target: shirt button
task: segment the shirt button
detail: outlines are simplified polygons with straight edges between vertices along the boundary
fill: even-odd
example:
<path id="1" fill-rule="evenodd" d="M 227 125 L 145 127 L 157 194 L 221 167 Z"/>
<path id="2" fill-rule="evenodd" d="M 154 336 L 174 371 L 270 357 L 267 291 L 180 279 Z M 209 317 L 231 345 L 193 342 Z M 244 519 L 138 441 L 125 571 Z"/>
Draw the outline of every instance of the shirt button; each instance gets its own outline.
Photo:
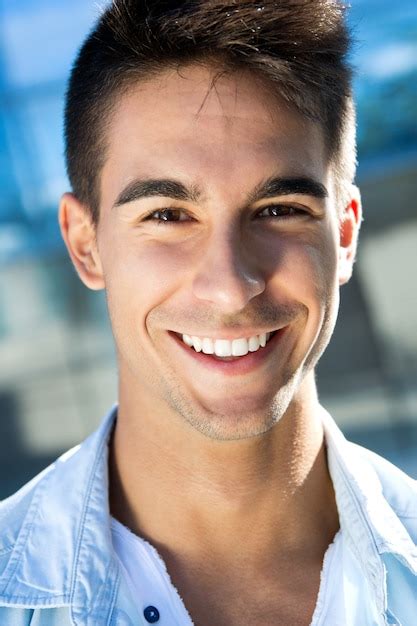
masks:
<path id="1" fill-rule="evenodd" d="M 150 605 L 145 608 L 143 613 L 145 618 L 148 623 L 155 623 L 159 621 L 160 617 L 159 610 L 155 607 Z"/>

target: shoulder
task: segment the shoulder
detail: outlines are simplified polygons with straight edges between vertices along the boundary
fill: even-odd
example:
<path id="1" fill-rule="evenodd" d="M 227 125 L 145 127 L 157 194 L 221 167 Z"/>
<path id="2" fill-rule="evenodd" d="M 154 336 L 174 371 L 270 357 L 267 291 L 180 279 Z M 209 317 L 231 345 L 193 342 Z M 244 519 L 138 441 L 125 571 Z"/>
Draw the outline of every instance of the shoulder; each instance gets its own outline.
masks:
<path id="1" fill-rule="evenodd" d="M 72 626 L 73 623 L 70 616 L 70 613 L 67 607 L 57 607 L 49 609 L 32 609 L 26 608 L 4 607 L 0 606 L 0 624 L 6 626 Z"/>
<path id="2" fill-rule="evenodd" d="M 366 462 L 370 464 L 375 471 L 381 483 L 384 495 L 398 514 L 406 516 L 413 516 L 417 517 L 417 481 L 411 477 L 385 458 L 370 450 L 356 444 L 350 442 L 350 446 L 355 450 L 356 454 L 360 455 Z"/>
<path id="3" fill-rule="evenodd" d="M 44 489 L 51 475 L 55 468 L 55 463 L 53 463 L 33 478 L 12 495 L 0 502 L 0 574 L 1 572 L 1 564 L 4 556 L 13 549 L 24 521 L 34 501 Z"/>
<path id="4" fill-rule="evenodd" d="M 96 581 L 102 579 L 104 571 L 108 577 L 110 587 L 116 584 L 117 575 L 108 528 L 108 474 L 107 470 L 108 440 L 115 416 L 113 409 L 95 432 L 81 443 L 65 453 L 13 495 L 0 503 L 0 606 L 3 613 L 9 608 L 16 609 L 16 619 L 24 619 L 34 610 L 31 624 L 71 624 L 64 618 L 59 621 L 44 621 L 58 619 L 76 596 L 89 596 L 97 606 L 97 611 L 102 610 L 102 603 L 91 590 L 96 588 Z M 9 623 L 0 611 L 0 624 Z M 26 613 L 19 612 L 26 607 Z M 42 613 L 42 622 L 38 613 Z"/>
<path id="5" fill-rule="evenodd" d="M 30 480 L 11 496 L 0 502 L 0 579 L 9 555 L 18 545 L 21 549 L 27 543 L 28 537 L 33 535 L 35 529 L 45 528 L 58 530 L 57 526 L 63 522 L 63 511 L 67 512 L 66 521 L 70 520 L 72 511 L 78 510 L 76 504 L 80 504 L 79 491 L 73 487 L 78 483 L 84 484 L 86 476 L 85 461 L 90 460 L 81 450 L 83 445 L 77 445 L 64 453 L 37 475 Z M 74 506 L 71 512 L 70 506 L 71 502 Z"/>
<path id="6" fill-rule="evenodd" d="M 37 503 L 46 489 L 52 475 L 56 468 L 56 461 L 39 474 L 33 478 L 14 494 L 6 499 L 0 502 L 0 588 L 1 594 L 9 589 L 10 577 L 10 566 L 17 546 L 25 541 L 25 535 L 28 535 L 34 523 L 34 513 L 37 508 Z M 67 607 L 56 607 L 49 609 L 43 609 L 29 608 L 24 597 L 8 599 L 5 604 L 3 595 L 0 595 L 0 624 L 10 626 L 33 626 L 37 624 L 44 626 L 70 626 L 69 612 Z M 22 605 L 16 607 L 16 603 Z"/>
<path id="7" fill-rule="evenodd" d="M 386 459 L 371 450 L 347 440 L 329 413 L 322 407 L 321 413 L 330 472 L 334 483 L 349 483 L 351 487 L 350 491 L 355 494 L 364 504 L 367 509 L 371 500 L 373 505 L 382 498 L 397 517 L 407 519 L 417 519 L 417 481 L 412 478 Z"/>
<path id="8" fill-rule="evenodd" d="M 353 443 L 349 441 L 349 445 L 354 455 L 359 457 L 374 470 L 382 489 L 382 494 L 396 515 L 402 522 L 412 536 L 413 540 L 417 545 L 417 481 L 412 478 L 396 466 L 386 459 L 368 449 Z"/>
<path id="9" fill-rule="evenodd" d="M 101 487 L 106 482 L 107 460 L 107 444 L 109 435 L 117 413 L 117 404 L 111 410 L 96 430 L 81 443 L 67 451 L 10 497 L 0 502 L 0 565 L 2 554 L 12 549 L 21 531 L 22 526 L 26 528 L 42 526 L 52 531 L 64 520 L 69 523 L 76 517 L 75 512 L 82 513 L 86 498 L 91 490 L 91 484 L 95 478 Z"/>

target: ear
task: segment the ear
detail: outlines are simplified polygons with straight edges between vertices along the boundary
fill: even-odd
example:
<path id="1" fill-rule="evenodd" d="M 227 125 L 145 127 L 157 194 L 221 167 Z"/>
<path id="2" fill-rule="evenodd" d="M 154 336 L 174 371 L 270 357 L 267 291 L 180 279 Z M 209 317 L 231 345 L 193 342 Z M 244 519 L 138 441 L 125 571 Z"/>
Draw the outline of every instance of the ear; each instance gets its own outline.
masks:
<path id="1" fill-rule="evenodd" d="M 342 285 L 348 282 L 351 276 L 357 248 L 358 237 L 362 218 L 362 209 L 360 191 L 355 185 L 352 184 L 350 197 L 348 202 L 344 208 L 342 214 L 339 218 L 339 284 Z"/>
<path id="2" fill-rule="evenodd" d="M 96 241 L 96 229 L 92 221 L 89 213 L 85 206 L 71 193 L 65 193 L 61 199 L 59 209 L 59 222 L 61 233 L 75 268 L 82 282 L 89 288 L 93 290 L 101 290 L 105 287 L 103 272 Z"/>

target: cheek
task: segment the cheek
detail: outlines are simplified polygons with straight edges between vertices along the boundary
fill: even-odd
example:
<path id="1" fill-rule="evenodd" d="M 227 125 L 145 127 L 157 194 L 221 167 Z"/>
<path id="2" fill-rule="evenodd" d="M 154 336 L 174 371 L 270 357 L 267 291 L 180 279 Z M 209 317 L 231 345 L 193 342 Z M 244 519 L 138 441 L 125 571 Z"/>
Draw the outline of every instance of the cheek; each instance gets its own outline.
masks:
<path id="1" fill-rule="evenodd" d="M 337 256 L 333 239 L 327 231 L 319 233 L 314 233 L 306 237 L 290 240 L 285 243 L 280 252 L 280 263 L 275 276 L 277 284 L 284 289 L 289 298 L 302 302 L 311 311 L 327 304 L 331 300 L 337 285 Z"/>
<path id="2" fill-rule="evenodd" d="M 313 362 L 315 358 L 323 352 L 330 338 L 336 319 L 338 304 L 337 258 L 333 240 L 318 236 L 314 241 L 294 243 L 288 247 L 284 256 L 283 269 L 274 290 L 276 298 L 282 297 L 282 291 L 289 302 L 295 302 L 301 305 L 304 312 L 300 315 L 298 328 L 299 338 L 294 354 L 304 361 L 306 368 Z"/>
<path id="3" fill-rule="evenodd" d="M 306 281 L 306 288 L 312 297 L 316 299 L 325 302 L 331 297 L 337 285 L 337 270 L 336 257 L 332 248 L 324 246 L 320 248 L 314 247 L 306 248 L 305 253 L 305 261 L 304 268 L 309 267 L 305 277 Z"/>
<path id="4" fill-rule="evenodd" d="M 149 240 L 145 241 L 124 242 L 119 246 L 114 246 L 105 266 L 106 286 L 109 295 L 113 294 L 112 300 L 117 302 L 117 306 L 123 306 L 126 310 L 130 309 L 141 310 L 145 313 L 165 300 L 183 284 L 187 274 L 193 266 L 192 253 L 186 251 L 183 246 Z"/>

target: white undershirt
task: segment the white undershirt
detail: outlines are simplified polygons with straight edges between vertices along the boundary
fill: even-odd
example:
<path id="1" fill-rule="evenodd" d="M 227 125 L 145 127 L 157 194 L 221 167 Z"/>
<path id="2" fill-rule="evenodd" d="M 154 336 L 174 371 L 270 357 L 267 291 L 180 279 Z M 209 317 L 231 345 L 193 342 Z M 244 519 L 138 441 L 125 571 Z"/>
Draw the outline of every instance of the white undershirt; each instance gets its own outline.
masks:
<path id="1" fill-rule="evenodd" d="M 128 585 L 142 615 L 144 610 L 148 607 L 155 607 L 159 613 L 159 618 L 155 623 L 159 626 L 193 626 L 193 623 L 178 592 L 172 583 L 164 562 L 154 547 L 148 542 L 134 534 L 112 516 L 111 523 L 112 541 Z M 325 554 L 321 576 L 320 587 L 316 606 L 310 626 L 350 626 L 346 620 L 346 615 L 343 590 L 343 549 L 342 534 L 340 530 Z M 144 617 L 143 624 L 149 623 Z"/>

